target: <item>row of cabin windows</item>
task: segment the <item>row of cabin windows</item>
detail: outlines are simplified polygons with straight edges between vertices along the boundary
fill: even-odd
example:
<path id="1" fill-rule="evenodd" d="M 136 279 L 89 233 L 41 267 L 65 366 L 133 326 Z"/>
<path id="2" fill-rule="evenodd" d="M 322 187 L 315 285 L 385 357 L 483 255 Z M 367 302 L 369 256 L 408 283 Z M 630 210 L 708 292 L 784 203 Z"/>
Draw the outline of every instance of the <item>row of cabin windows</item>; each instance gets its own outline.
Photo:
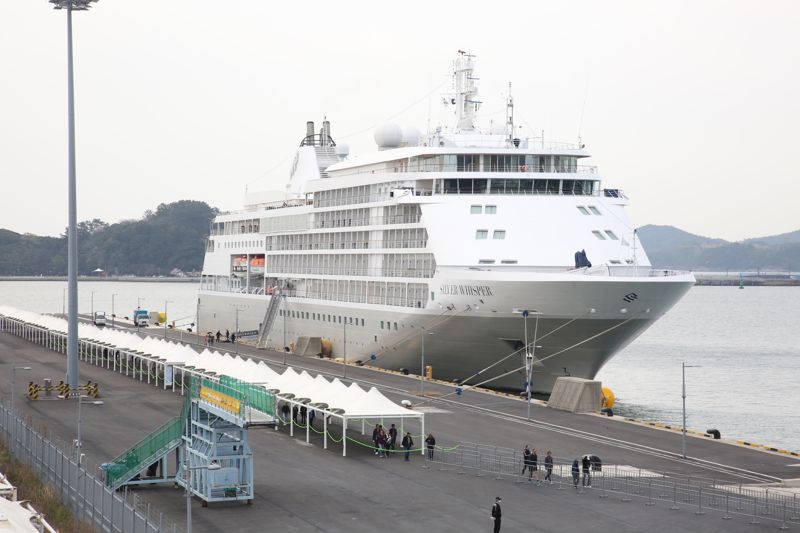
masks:
<path id="1" fill-rule="evenodd" d="M 253 247 L 259 247 L 264 245 L 264 242 L 260 240 L 253 240 L 249 241 L 242 241 L 222 243 L 222 248 L 230 248 Z"/>
<path id="2" fill-rule="evenodd" d="M 289 318 L 293 318 L 351 325 L 365 327 L 365 319 L 361 318 L 304 311 L 284 310 L 279 310 L 279 315 Z M 380 321 L 380 328 L 390 330 L 398 331 L 398 323 L 390 321 Z"/>
<path id="3" fill-rule="evenodd" d="M 606 240 L 607 238 L 611 240 L 619 240 L 618 236 L 614 232 L 610 230 L 604 230 L 605 234 L 598 230 L 592 230 L 592 232 L 598 240 Z"/>
<path id="4" fill-rule="evenodd" d="M 488 265 L 495 264 L 496 261 L 493 259 L 480 259 L 478 262 L 483 265 Z M 503 259 L 500 263 L 504 265 L 509 265 L 518 264 L 518 260 Z"/>
<path id="5" fill-rule="evenodd" d="M 470 214 L 497 214 L 497 205 L 470 205 Z"/>
<path id="6" fill-rule="evenodd" d="M 477 229 L 476 232 L 476 240 L 486 240 L 488 237 L 489 230 L 483 229 Z M 501 240 L 505 239 L 506 234 L 506 230 L 494 230 L 493 233 L 492 238 L 496 240 Z"/>
<path id="7" fill-rule="evenodd" d="M 217 222 L 211 222 L 210 235 L 230 235 L 237 234 L 258 233 L 260 228 L 260 219 L 250 219 L 246 220 L 231 221 Z"/>
<path id="8" fill-rule="evenodd" d="M 289 318 L 305 319 L 317 321 L 360 326 L 365 326 L 365 321 L 363 318 L 351 317 L 303 311 L 283 310 L 279 310 L 279 315 Z"/>
<path id="9" fill-rule="evenodd" d="M 577 206 L 577 208 L 582 214 L 587 215 L 601 215 L 601 212 L 595 206 L 591 205 L 587 206 Z"/>
<path id="10" fill-rule="evenodd" d="M 561 195 L 577 195 L 588 196 L 593 195 L 600 190 L 599 180 L 538 179 L 522 178 L 507 179 L 503 178 L 480 178 L 474 179 L 466 178 L 464 179 L 435 179 L 435 193 L 440 194 L 538 194 Z"/>
<path id="11" fill-rule="evenodd" d="M 577 157 L 557 155 L 507 154 L 466 154 L 460 155 L 450 154 L 424 155 L 410 158 L 406 170 L 412 172 L 540 172 L 552 172 L 565 173 L 577 171 Z"/>

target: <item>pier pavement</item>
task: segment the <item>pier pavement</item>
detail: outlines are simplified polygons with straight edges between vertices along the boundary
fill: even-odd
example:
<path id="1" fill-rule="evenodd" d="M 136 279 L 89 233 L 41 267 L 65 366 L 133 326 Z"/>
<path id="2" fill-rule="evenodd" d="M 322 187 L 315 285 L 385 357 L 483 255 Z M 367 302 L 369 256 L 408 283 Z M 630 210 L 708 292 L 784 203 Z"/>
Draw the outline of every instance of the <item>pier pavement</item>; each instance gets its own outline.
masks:
<path id="1" fill-rule="evenodd" d="M 298 433 L 290 438 L 285 430 L 251 429 L 248 436 L 254 455 L 256 497 L 252 505 L 215 503 L 203 509 L 198 499 L 193 500 L 194 531 L 216 531 L 235 528 L 244 531 L 334 531 L 339 532 L 410 531 L 492 531 L 489 510 L 495 496 L 503 497 L 503 532 L 612 530 L 621 531 L 756 531 L 777 528 L 775 521 L 751 526 L 745 516 L 724 522 L 715 510 L 697 517 L 688 506 L 673 512 L 662 501 L 649 508 L 640 499 L 622 503 L 617 495 L 601 500 L 595 488 L 582 494 L 570 488 L 559 492 L 556 485 L 542 487 L 484 476 L 460 475 L 453 470 L 440 471 L 436 464 L 427 465 L 417 453 L 406 463 L 399 457 L 377 459 L 368 448 L 349 444 L 346 459 L 334 443 L 326 452 L 316 436 L 309 445 Z M 533 405 L 531 422 L 526 421 L 524 401 L 469 391 L 450 403 L 441 398 L 422 405 L 425 400 L 415 396 L 420 382 L 404 376 L 347 366 L 348 377 L 366 385 L 373 384 L 394 400 L 407 399 L 427 410 L 426 429 L 434 433 L 440 446 L 466 441 L 519 448 L 528 443 L 542 452 L 550 448 L 559 460 L 593 452 L 609 463 L 637 466 L 656 471 L 681 472 L 737 482 L 753 482 L 736 470 L 712 471 L 662 453 L 679 449 L 679 435 L 598 417 L 568 414 Z M 88 466 L 110 460 L 180 411 L 181 397 L 104 369 L 80 363 L 81 381 L 88 379 L 100 383 L 103 405 L 84 405 L 82 432 Z M 65 369 L 65 357 L 5 333 L 0 333 L 0 369 L 12 363 L 30 365 L 31 371 L 16 371 L 16 406 L 25 416 L 67 442 L 75 437 L 77 409 L 74 401 L 29 401 L 24 397 L 27 380 L 61 379 Z M 785 478 L 797 476 L 794 459 L 694 438 L 689 443 L 689 455 L 763 475 Z M 138 493 L 179 522 L 185 514 L 184 493 L 169 486 L 138 489 Z M 341 366 L 327 361 L 288 356 L 294 367 L 316 368 L 333 376 L 341 371 Z M 426 393 L 444 397 L 453 387 L 427 382 Z M 284 355 L 253 350 L 253 355 L 280 364 Z M 9 400 L 9 371 L 0 382 L 5 402 Z M 567 430 L 586 431 L 582 436 Z"/>

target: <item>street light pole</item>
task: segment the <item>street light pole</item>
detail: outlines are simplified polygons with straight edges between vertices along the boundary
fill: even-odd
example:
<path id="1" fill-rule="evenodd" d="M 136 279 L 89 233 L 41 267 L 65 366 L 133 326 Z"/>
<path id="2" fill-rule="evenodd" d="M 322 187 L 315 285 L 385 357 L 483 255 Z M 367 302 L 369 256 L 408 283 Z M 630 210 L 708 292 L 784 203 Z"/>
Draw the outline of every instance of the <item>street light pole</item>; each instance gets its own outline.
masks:
<path id="1" fill-rule="evenodd" d="M 346 361 L 347 355 L 346 351 L 347 343 L 346 331 L 347 319 L 346 316 L 343 324 L 344 328 L 343 349 L 343 378 L 346 378 L 346 372 L 347 366 Z"/>
<path id="2" fill-rule="evenodd" d="M 87 10 L 95 0 L 50 0 L 55 9 L 67 9 L 67 65 L 68 130 L 68 304 L 67 377 L 70 388 L 75 389 L 78 385 L 78 285 L 77 280 L 78 258 L 77 233 L 76 178 L 75 133 L 73 55 L 72 30 L 72 10 Z"/>
<path id="3" fill-rule="evenodd" d="M 433 335 L 435 332 L 426 332 L 424 327 L 422 328 L 421 347 L 421 362 L 420 385 L 420 393 L 423 397 L 425 394 L 424 390 L 425 376 L 425 335 Z"/>
<path id="4" fill-rule="evenodd" d="M 167 329 L 168 313 L 167 315 L 168 303 L 172 302 L 166 299 L 165 301 L 165 307 L 164 316 L 165 314 L 164 321 L 164 338 L 166 341 L 167 337 Z"/>
<path id="5" fill-rule="evenodd" d="M 94 307 L 93 305 L 94 295 L 96 291 L 91 291 L 90 294 L 91 294 L 91 298 L 90 315 L 92 321 L 94 321 Z"/>
<path id="6" fill-rule="evenodd" d="M 111 318 L 112 330 L 115 326 L 115 299 L 116 293 L 112 293 L 111 298 L 111 304 L 112 308 L 111 313 Z"/>
<path id="7" fill-rule="evenodd" d="M 530 420 L 533 379 L 533 363 L 535 359 L 535 352 L 538 329 L 539 316 L 543 313 L 537 310 L 517 309 L 513 309 L 512 312 L 522 314 L 524 321 L 524 361 L 526 372 L 526 380 L 525 385 L 526 389 L 527 409 L 527 419 Z M 535 327 L 532 351 L 529 348 L 527 328 L 527 319 L 530 314 L 536 315 Z"/>
<path id="8" fill-rule="evenodd" d="M 189 467 L 188 448 L 186 450 L 186 457 L 184 461 L 184 481 L 186 485 L 186 509 L 187 524 L 186 533 L 192 533 L 192 522 L 191 499 L 192 493 L 190 488 L 191 486 L 192 471 L 197 470 L 207 470 L 212 471 L 221 469 L 221 464 L 215 462 L 208 465 L 197 466 L 193 467 Z"/>
<path id="9" fill-rule="evenodd" d="M 686 393 L 685 370 L 687 368 L 698 368 L 700 365 L 686 365 L 685 362 L 682 362 L 682 421 L 683 419 L 682 428 L 682 455 L 683 459 L 687 459 L 686 452 L 686 436 L 687 432 L 686 427 Z"/>
<path id="10" fill-rule="evenodd" d="M 16 370 L 31 370 L 31 366 L 12 366 L 11 394 L 11 403 L 10 401 L 11 412 L 14 413 L 15 405 L 15 378 Z"/>

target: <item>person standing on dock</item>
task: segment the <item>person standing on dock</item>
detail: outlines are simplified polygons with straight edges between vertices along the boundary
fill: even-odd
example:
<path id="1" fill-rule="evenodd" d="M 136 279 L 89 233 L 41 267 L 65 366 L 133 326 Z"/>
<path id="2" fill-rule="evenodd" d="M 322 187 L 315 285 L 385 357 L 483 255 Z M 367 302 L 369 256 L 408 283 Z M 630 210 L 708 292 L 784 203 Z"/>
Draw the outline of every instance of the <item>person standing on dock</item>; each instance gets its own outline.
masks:
<path id="1" fill-rule="evenodd" d="M 434 454 L 434 450 L 436 443 L 436 441 L 432 433 L 429 433 L 427 438 L 425 440 L 426 445 L 428 453 L 428 459 L 433 461 Z"/>
<path id="2" fill-rule="evenodd" d="M 300 407 L 300 416 L 301 424 L 305 425 L 307 420 L 307 414 L 308 410 L 306 406 L 304 405 Z"/>
<path id="3" fill-rule="evenodd" d="M 295 425 L 296 424 L 298 423 L 298 409 L 297 405 L 294 405 L 292 408 L 292 417 Z"/>
<path id="4" fill-rule="evenodd" d="M 528 470 L 530 466 L 530 457 L 531 453 L 528 445 L 525 445 L 525 447 L 523 451 L 523 467 L 521 475 L 524 476 L 526 472 L 526 470 Z"/>
<path id="5" fill-rule="evenodd" d="M 531 462 L 531 471 L 532 477 L 535 477 L 536 483 L 537 485 L 541 485 L 541 481 L 539 476 L 538 465 L 538 455 L 536 449 L 532 449 L 531 456 L 530 458 Z"/>
<path id="6" fill-rule="evenodd" d="M 216 333 L 215 338 L 216 336 L 216 341 L 218 344 L 221 340 L 221 332 L 218 330 Z"/>
<path id="7" fill-rule="evenodd" d="M 574 486 L 577 490 L 578 483 L 580 476 L 580 467 L 578 459 L 574 459 L 572 464 L 571 471 Z"/>
<path id="8" fill-rule="evenodd" d="M 229 330 L 226 329 L 225 336 L 225 341 L 228 342 L 230 341 L 230 334 Z"/>
<path id="9" fill-rule="evenodd" d="M 281 409 L 285 423 L 288 423 L 289 417 L 289 413 L 290 409 L 288 404 L 284 403 Z"/>
<path id="10" fill-rule="evenodd" d="M 591 463 L 590 459 L 588 455 L 585 455 L 582 460 L 582 470 L 583 474 L 582 481 L 582 486 L 586 486 L 591 487 L 591 472 L 590 474 L 591 467 Z"/>
<path id="11" fill-rule="evenodd" d="M 550 450 L 548 450 L 545 458 L 544 462 L 546 473 L 544 480 L 549 482 L 551 485 L 553 482 L 551 476 L 552 476 L 553 464 L 553 458 Z"/>
<path id="12" fill-rule="evenodd" d="M 403 438 L 401 444 L 405 451 L 405 461 L 410 461 L 410 451 L 414 444 L 412 436 L 410 432 L 407 432 Z"/>
<path id="13" fill-rule="evenodd" d="M 398 433 L 395 424 L 391 424 L 388 434 L 389 438 L 387 445 L 387 451 L 390 450 L 394 453 L 396 447 L 397 433 Z"/>
<path id="14" fill-rule="evenodd" d="M 309 425 L 312 427 L 313 427 L 314 421 L 316 416 L 315 411 L 316 410 L 311 409 L 308 414 Z"/>
<path id="15" fill-rule="evenodd" d="M 500 505 L 502 501 L 499 496 L 495 498 L 495 502 L 492 507 L 491 512 L 491 518 L 494 523 L 494 533 L 499 533 L 501 526 L 501 521 L 502 513 Z"/>

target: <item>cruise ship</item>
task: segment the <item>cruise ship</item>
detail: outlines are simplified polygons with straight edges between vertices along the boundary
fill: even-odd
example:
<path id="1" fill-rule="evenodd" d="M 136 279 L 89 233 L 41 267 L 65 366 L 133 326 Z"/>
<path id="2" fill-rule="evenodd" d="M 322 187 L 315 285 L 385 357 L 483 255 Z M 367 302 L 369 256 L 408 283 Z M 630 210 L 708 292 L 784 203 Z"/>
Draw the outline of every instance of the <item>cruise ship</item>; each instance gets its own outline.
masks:
<path id="1" fill-rule="evenodd" d="M 263 347 L 303 354 L 332 356 L 349 362 L 431 376 L 465 385 L 480 385 L 505 390 L 531 390 L 547 395 L 560 375 L 593 378 L 606 362 L 667 312 L 695 283 L 692 273 L 653 269 L 624 210 L 630 201 L 621 189 L 605 188 L 597 168 L 582 164 L 590 155 L 583 144 L 546 142 L 543 136 L 523 137 L 514 122 L 514 100 L 509 93 L 505 121 L 482 131 L 476 123 L 479 104 L 474 56 L 460 51 L 452 65 L 452 92 L 443 99 L 453 121 L 426 133 L 388 123 L 375 129 L 376 151 L 355 157 L 335 141 L 327 119 L 318 131 L 310 121 L 293 162 L 285 191 L 247 194 L 244 210 L 217 215 L 211 224 L 197 306 L 198 331 L 234 331 Z"/>

